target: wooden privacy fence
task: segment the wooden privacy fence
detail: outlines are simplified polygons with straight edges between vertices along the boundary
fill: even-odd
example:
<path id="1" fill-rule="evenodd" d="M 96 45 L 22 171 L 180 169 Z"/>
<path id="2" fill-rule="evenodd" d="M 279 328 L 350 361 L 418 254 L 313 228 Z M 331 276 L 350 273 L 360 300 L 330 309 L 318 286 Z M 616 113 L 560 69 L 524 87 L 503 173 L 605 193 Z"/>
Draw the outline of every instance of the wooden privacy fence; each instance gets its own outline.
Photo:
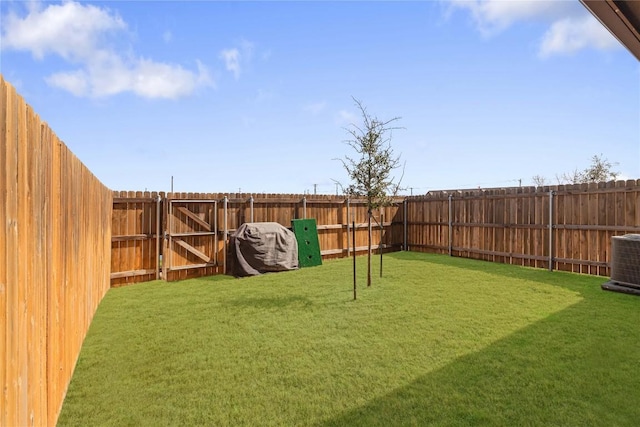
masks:
<path id="1" fill-rule="evenodd" d="M 55 425 L 83 341 L 97 306 L 109 288 L 109 266 L 112 211 L 112 195 L 68 149 L 0 75 L 0 383 L 2 390 L 0 397 L 0 426 L 35 426 Z"/>
<path id="2" fill-rule="evenodd" d="M 405 204 L 407 219 L 405 247 L 410 250 L 434 252 L 497 262 L 607 276 L 610 275 L 611 236 L 640 232 L 640 179 L 614 182 L 547 187 L 521 187 L 502 189 L 437 191 L 424 196 L 406 198 Z"/>
<path id="3" fill-rule="evenodd" d="M 96 309 L 109 287 L 163 277 L 173 280 L 225 272 L 227 237 L 243 222 L 275 221 L 288 227 L 295 218 L 316 218 L 321 249 L 324 258 L 349 256 L 352 246 L 359 253 L 367 249 L 366 205 L 361 201 L 332 196 L 290 195 L 206 194 L 130 192 L 113 194 L 79 161 L 0 75 L 0 356 L 0 426 L 55 425 L 83 341 Z M 374 226 L 373 242 L 380 242 L 384 250 L 404 249 L 435 252 L 506 263 L 610 276 L 611 236 L 629 233 L 640 233 L 640 179 L 588 185 L 435 192 L 419 197 L 411 197 L 376 214 L 384 226 Z M 351 225 L 355 221 L 356 241 L 351 242 Z"/>
<path id="4" fill-rule="evenodd" d="M 367 240 L 366 207 L 364 200 L 348 200 L 343 197 L 331 196 L 267 194 L 182 193 L 114 192 L 111 282 L 113 286 L 152 280 L 160 275 L 169 281 L 201 276 L 226 273 L 227 244 L 229 237 L 243 222 L 277 222 L 289 228 L 292 219 L 305 218 L 315 218 L 317 222 L 321 254 L 325 259 L 348 256 L 353 245 L 350 233 L 352 222 L 356 221 L 356 252 L 366 251 Z M 396 204 L 376 212 L 376 218 L 384 221 L 382 229 L 376 222 L 373 227 L 373 241 L 382 243 L 383 250 L 400 249 L 402 236 L 402 220 L 397 218 L 402 206 L 401 200 Z M 372 246 L 378 250 L 377 243 Z"/>
<path id="5" fill-rule="evenodd" d="M 610 276 L 610 241 L 612 236 L 629 233 L 640 233 L 640 179 L 605 183 L 547 187 L 522 187 L 480 190 L 455 190 L 431 192 L 425 196 L 410 197 L 382 210 L 384 229 L 374 226 L 373 243 L 381 240 L 384 250 L 399 249 L 434 252 L 504 263 L 606 276 Z M 176 194 L 121 192 L 114 194 L 112 281 L 113 286 L 154 279 L 162 271 L 166 280 L 225 273 L 227 237 L 243 222 L 274 221 L 286 226 L 295 218 L 313 218 L 317 220 L 321 252 L 324 258 L 349 256 L 351 246 L 351 222 L 356 221 L 356 251 L 365 252 L 367 241 L 366 206 L 363 201 L 334 196 L 263 194 L 259 195 L 211 193 L 184 193 Z"/>

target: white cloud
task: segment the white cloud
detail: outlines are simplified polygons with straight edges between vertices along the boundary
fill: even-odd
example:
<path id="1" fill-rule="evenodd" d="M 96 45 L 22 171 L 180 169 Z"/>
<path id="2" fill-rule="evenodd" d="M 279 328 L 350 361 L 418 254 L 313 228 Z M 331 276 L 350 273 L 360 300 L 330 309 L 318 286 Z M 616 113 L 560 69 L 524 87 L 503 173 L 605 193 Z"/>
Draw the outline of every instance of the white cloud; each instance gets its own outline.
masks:
<path id="1" fill-rule="evenodd" d="M 567 18 L 554 22 L 551 27 L 544 35 L 541 43 L 539 53 L 541 57 L 547 57 L 556 54 L 569 54 L 591 46 L 601 50 L 611 49 L 620 45 L 617 41 L 600 22 L 590 16 L 580 19 Z"/>
<path id="2" fill-rule="evenodd" d="M 222 50 L 219 56 L 225 64 L 226 70 L 232 73 L 237 81 L 245 66 L 251 62 L 253 56 L 254 44 L 246 40 L 241 40 L 238 47 L 231 48 Z"/>
<path id="3" fill-rule="evenodd" d="M 445 3 L 450 4 L 450 11 L 459 9 L 468 11 L 472 16 L 478 30 L 485 37 L 495 36 L 518 22 L 537 22 L 550 26 L 539 42 L 539 56 L 546 57 L 556 54 L 563 54 L 572 53 L 580 49 L 593 48 L 604 50 L 619 47 L 612 35 L 577 1 L 540 0 L 449 0 Z"/>
<path id="4" fill-rule="evenodd" d="M 55 73 L 46 79 L 49 84 L 66 90 L 77 96 L 107 97 L 125 92 L 131 92 L 139 96 L 149 98 L 165 98 L 174 99 L 191 94 L 199 85 L 213 85 L 208 72 L 202 65 L 198 64 L 200 71 L 196 74 L 179 66 L 161 63 L 141 58 L 134 61 L 125 63 L 118 57 L 114 57 L 109 61 L 90 63 L 87 68 L 73 71 Z"/>
<path id="5" fill-rule="evenodd" d="M 66 90 L 76 96 L 85 96 L 89 91 L 89 78 L 84 70 L 76 70 L 76 71 L 56 73 L 50 76 L 46 79 L 49 84 Z"/>
<path id="6" fill-rule="evenodd" d="M 532 0 L 448 0 L 452 7 L 467 10 L 471 13 L 478 28 L 484 35 L 489 36 L 495 34 L 504 30 L 519 20 L 548 19 L 568 12 L 570 8 L 566 7 L 570 4 L 565 1 Z"/>
<path id="7" fill-rule="evenodd" d="M 32 5 L 24 18 L 11 13 L 3 23 L 2 48 L 29 51 L 36 59 L 43 59 L 47 54 L 57 55 L 78 66 L 77 70 L 56 72 L 45 79 L 51 85 L 66 90 L 77 96 L 103 97 L 125 92 L 131 92 L 139 96 L 150 98 L 176 98 L 192 94 L 198 86 L 212 86 L 213 82 L 205 66 L 197 62 L 197 72 L 188 70 L 179 65 L 154 61 L 133 55 L 124 56 L 108 43 L 107 36 L 126 35 L 127 25 L 121 18 L 108 10 L 91 5 L 84 5 L 71 1 L 56 5 L 48 5 L 45 9 Z"/>
<path id="8" fill-rule="evenodd" d="M 41 59 L 47 54 L 52 53 L 69 60 L 80 60 L 91 56 L 92 52 L 99 43 L 103 34 L 125 30 L 127 26 L 121 18 L 95 6 L 89 5 L 83 5 L 73 2 L 69 2 L 58 5 L 49 5 L 44 11 L 34 7 L 30 8 L 30 12 L 23 18 L 13 14 L 9 14 L 4 23 L 3 40 L 3 49 L 29 50 L 35 58 Z"/>
<path id="9" fill-rule="evenodd" d="M 239 50 L 234 48 L 235 49 L 227 49 L 223 50 L 220 54 L 220 58 L 224 61 L 226 69 L 234 74 L 235 80 L 239 79 L 240 74 L 241 70 L 240 65 L 240 54 Z"/>

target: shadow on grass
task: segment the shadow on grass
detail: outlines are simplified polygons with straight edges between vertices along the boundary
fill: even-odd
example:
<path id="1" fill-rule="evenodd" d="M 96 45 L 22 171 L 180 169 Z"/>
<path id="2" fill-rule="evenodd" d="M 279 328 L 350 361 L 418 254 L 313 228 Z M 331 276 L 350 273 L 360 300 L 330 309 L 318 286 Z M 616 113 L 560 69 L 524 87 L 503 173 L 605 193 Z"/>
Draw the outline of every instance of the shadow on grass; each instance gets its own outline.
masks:
<path id="1" fill-rule="evenodd" d="M 640 417 L 640 373 L 636 364 L 640 356 L 639 305 L 620 310 L 614 315 L 588 300 L 583 301 L 517 332 L 476 353 L 461 357 L 444 367 L 421 377 L 407 385 L 375 399 L 365 405 L 318 424 L 322 426 L 457 425 L 569 425 L 636 426 Z"/>

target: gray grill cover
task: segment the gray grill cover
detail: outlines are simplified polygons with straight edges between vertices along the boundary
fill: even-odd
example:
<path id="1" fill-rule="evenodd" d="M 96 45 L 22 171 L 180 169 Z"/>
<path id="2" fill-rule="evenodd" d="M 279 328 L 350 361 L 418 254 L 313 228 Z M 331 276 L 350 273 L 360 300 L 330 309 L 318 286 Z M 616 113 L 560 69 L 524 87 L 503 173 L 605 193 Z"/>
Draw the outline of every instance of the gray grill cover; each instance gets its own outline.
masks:
<path id="1" fill-rule="evenodd" d="M 278 223 L 272 222 L 263 222 L 259 223 L 243 223 L 230 238 L 230 253 L 231 269 L 234 276 L 239 277 L 258 275 L 263 273 L 284 271 L 298 269 L 298 247 L 294 233 Z"/>

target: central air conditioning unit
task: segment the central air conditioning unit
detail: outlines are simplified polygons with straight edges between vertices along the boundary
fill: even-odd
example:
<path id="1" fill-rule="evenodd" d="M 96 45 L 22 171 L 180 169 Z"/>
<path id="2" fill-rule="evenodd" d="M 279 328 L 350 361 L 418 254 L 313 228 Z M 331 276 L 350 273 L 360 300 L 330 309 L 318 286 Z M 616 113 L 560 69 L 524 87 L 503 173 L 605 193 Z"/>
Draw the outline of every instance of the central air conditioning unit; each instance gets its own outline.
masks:
<path id="1" fill-rule="evenodd" d="M 628 234 L 623 236 L 613 236 L 611 248 L 611 280 L 602 285 L 602 289 L 619 292 L 640 295 L 640 234 Z"/>

